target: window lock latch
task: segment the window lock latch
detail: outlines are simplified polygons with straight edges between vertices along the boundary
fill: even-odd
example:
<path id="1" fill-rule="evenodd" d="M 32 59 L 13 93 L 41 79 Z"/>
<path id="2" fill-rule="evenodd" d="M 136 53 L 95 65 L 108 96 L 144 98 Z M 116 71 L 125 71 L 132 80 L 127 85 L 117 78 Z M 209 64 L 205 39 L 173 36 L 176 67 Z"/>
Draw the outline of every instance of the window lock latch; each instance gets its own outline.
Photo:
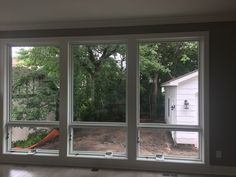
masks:
<path id="1" fill-rule="evenodd" d="M 9 133 L 7 133 L 6 138 L 7 139 L 9 139 Z"/>
<path id="2" fill-rule="evenodd" d="M 137 144 L 141 143 L 140 142 L 140 137 L 137 137 Z"/>
<path id="3" fill-rule="evenodd" d="M 72 139 L 72 134 L 69 134 L 69 141 L 73 140 Z"/>

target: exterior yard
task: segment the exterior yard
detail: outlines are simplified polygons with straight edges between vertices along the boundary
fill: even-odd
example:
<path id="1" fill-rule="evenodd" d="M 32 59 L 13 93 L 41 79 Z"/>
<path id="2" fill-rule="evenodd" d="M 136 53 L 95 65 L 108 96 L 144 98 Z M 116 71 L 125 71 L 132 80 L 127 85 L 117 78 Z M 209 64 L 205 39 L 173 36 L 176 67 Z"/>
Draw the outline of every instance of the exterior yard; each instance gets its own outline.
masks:
<path id="1" fill-rule="evenodd" d="M 83 151 L 93 151 L 102 152 L 111 151 L 114 153 L 125 153 L 127 145 L 126 142 L 126 131 L 122 129 L 118 128 L 91 128 L 89 129 L 79 129 L 74 132 L 73 143 L 73 150 L 78 151 L 76 150 Z M 171 135 L 171 132 L 166 130 L 142 129 L 140 131 L 140 137 L 139 156 L 154 156 L 158 154 L 161 154 L 165 156 L 188 157 L 197 158 L 199 153 L 198 149 L 191 144 L 181 144 L 175 145 Z M 37 148 L 46 149 L 58 149 L 59 143 L 57 138 L 47 143 Z"/>

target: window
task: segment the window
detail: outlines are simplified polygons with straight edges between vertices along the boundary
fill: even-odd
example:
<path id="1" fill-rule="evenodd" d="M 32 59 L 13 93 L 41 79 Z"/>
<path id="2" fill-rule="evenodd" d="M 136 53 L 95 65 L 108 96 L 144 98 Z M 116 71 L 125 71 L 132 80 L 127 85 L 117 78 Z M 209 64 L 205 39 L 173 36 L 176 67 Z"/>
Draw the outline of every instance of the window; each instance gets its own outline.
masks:
<path id="1" fill-rule="evenodd" d="M 174 131 L 171 129 L 151 128 L 147 127 L 149 128 L 139 128 L 139 157 L 144 159 L 151 160 L 164 160 L 169 158 L 176 159 L 198 159 L 199 157 L 199 134 L 198 132 L 180 131 Z"/>
<path id="2" fill-rule="evenodd" d="M 6 122 L 7 138 L 7 146 L 6 148 L 8 152 L 15 152 L 38 153 L 42 152 L 47 153 L 58 153 L 59 125 L 59 94 L 60 90 L 59 67 L 59 56 L 60 52 L 59 48 L 52 46 L 35 46 L 9 46 L 9 73 L 9 116 Z"/>
<path id="3" fill-rule="evenodd" d="M 139 57 L 140 79 L 140 119 L 138 125 L 139 139 L 138 144 L 139 146 L 138 157 L 141 158 L 162 160 L 169 159 L 182 159 L 180 158 L 195 160 L 201 159 L 200 154 L 201 131 L 202 129 L 201 125 L 199 124 L 198 105 L 199 100 L 196 94 L 199 90 L 199 79 L 198 75 L 199 71 L 199 41 L 197 40 L 171 39 L 173 40 L 164 40 L 160 41 L 156 40 L 141 40 L 139 43 Z"/>
<path id="4" fill-rule="evenodd" d="M 184 163 L 204 163 L 206 158 L 207 150 L 206 122 L 207 118 L 207 59 L 206 54 L 207 48 L 206 33 L 198 33 L 180 34 L 135 35 L 120 36 L 55 38 L 21 39 L 11 39 L 1 40 L 1 68 L 0 73 L 2 98 L 0 104 L 2 112 L 3 153 L 6 159 L 13 155 L 22 160 L 40 157 L 38 163 L 48 162 L 48 159 L 58 160 L 59 164 L 91 164 L 96 159 L 97 164 L 124 167 L 144 166 L 147 164 L 167 162 Z"/>
<path id="5" fill-rule="evenodd" d="M 125 157 L 127 153 L 126 149 L 127 145 L 126 116 L 126 75 L 127 71 L 126 64 L 126 44 L 120 43 L 89 43 L 85 44 L 70 44 L 73 73 L 73 116 L 70 125 L 70 137 L 71 135 L 70 144 L 71 154 L 75 154 L 81 156 L 85 155 L 109 157 Z"/>
<path id="6" fill-rule="evenodd" d="M 21 126 L 18 127 L 14 126 L 9 126 L 8 132 L 9 134 L 8 142 L 9 146 L 9 151 L 12 152 L 26 152 L 30 154 L 39 153 L 58 153 L 59 147 L 59 131 L 57 128 L 53 127 L 34 127 L 29 126 L 25 127 Z"/>

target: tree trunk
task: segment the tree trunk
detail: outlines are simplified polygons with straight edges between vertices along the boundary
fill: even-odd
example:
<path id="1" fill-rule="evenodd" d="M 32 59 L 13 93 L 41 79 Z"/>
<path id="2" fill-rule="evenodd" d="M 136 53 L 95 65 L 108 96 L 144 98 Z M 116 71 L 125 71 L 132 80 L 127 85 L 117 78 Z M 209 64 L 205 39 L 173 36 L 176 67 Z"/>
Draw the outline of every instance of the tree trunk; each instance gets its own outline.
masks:
<path id="1" fill-rule="evenodd" d="M 94 101 L 95 93 L 95 76 L 91 76 L 91 101 L 93 102 Z"/>
<path id="2" fill-rule="evenodd" d="M 55 120 L 58 121 L 59 121 L 59 90 L 57 96 L 56 101 L 56 105 L 55 116 Z"/>
<path id="3" fill-rule="evenodd" d="M 157 113 L 158 113 L 157 109 L 158 99 L 158 77 L 159 79 L 158 74 L 155 74 L 154 78 L 153 79 L 153 86 L 152 90 L 151 105 L 151 117 L 152 121 L 156 120 L 158 117 Z"/>

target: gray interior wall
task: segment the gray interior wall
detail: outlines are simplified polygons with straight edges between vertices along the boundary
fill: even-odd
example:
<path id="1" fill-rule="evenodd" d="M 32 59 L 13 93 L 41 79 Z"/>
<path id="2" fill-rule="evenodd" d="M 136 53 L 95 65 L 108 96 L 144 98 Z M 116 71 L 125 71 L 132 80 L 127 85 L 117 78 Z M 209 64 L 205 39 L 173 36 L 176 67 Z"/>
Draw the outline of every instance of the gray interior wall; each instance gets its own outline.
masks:
<path id="1" fill-rule="evenodd" d="M 200 31 L 210 31 L 210 101 L 210 165 L 236 166 L 236 143 L 235 139 L 236 131 L 236 113 L 235 109 L 236 103 L 236 91 L 235 87 L 236 83 L 236 22 L 219 22 L 217 23 L 206 23 L 184 24 L 167 25 L 145 26 L 130 27 L 102 28 L 78 29 L 41 30 L 11 31 L 0 31 L 0 38 L 10 38 L 33 37 L 53 37 L 66 36 L 105 35 L 151 33 L 181 32 Z M 223 150 L 223 159 L 215 159 L 215 150 Z"/>
<path id="2" fill-rule="evenodd" d="M 235 110 L 236 102 L 236 91 L 235 87 L 236 83 L 236 23 L 232 24 L 218 25 L 211 30 L 210 39 L 210 151 L 210 159 L 212 164 L 215 165 L 236 166 L 236 143 L 235 139 L 236 131 L 236 108 Z M 223 159 L 215 159 L 215 150 L 223 150 Z"/>

